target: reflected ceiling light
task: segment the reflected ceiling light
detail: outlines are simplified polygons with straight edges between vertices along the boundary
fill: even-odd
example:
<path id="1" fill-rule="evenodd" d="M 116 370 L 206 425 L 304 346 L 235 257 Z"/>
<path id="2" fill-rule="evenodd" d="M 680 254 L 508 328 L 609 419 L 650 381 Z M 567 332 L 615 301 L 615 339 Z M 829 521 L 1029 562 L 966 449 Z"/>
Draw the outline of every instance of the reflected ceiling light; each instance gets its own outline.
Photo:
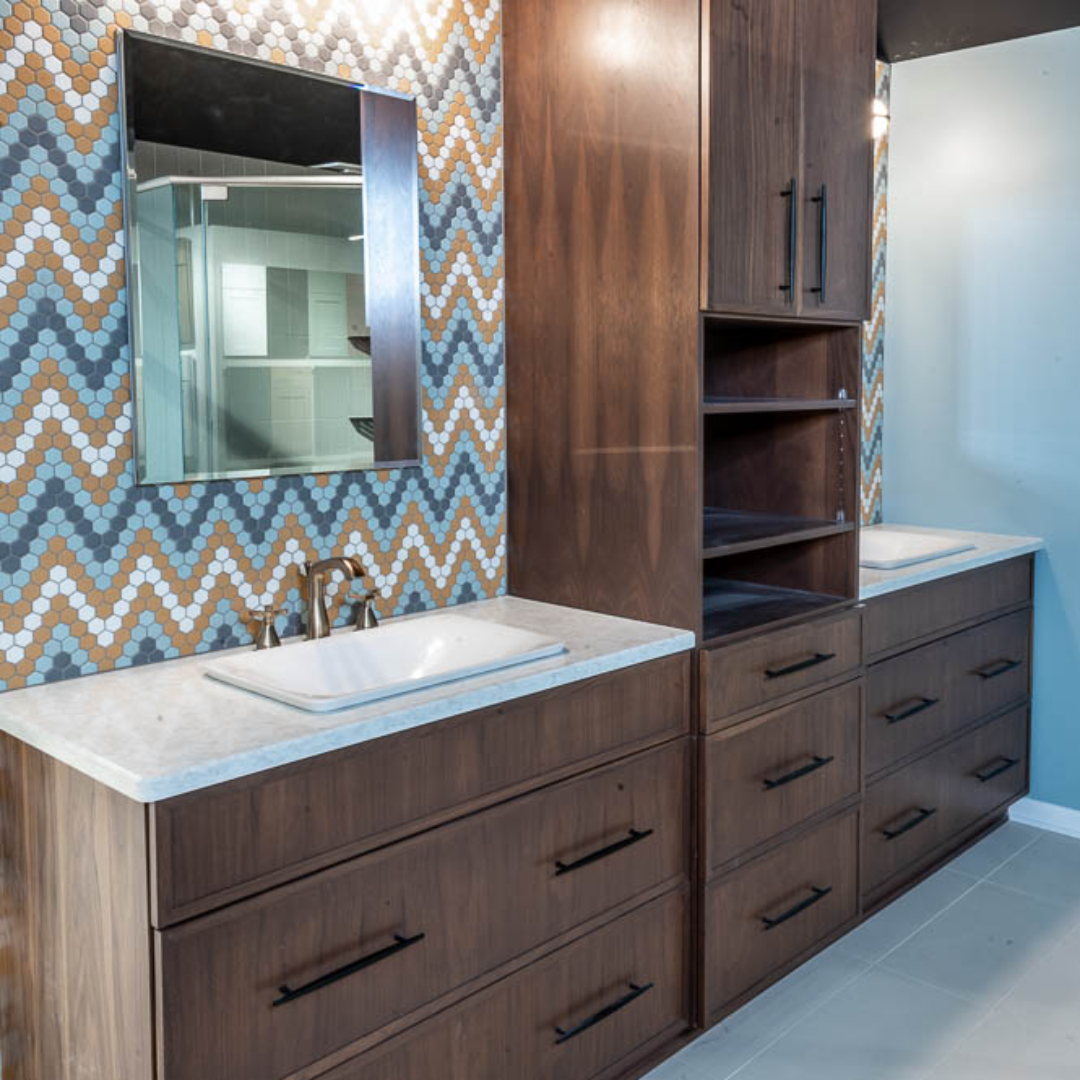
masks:
<path id="1" fill-rule="evenodd" d="M 347 237 L 348 241 L 353 242 L 358 242 L 364 240 L 364 234 L 354 234 Z"/>
<path id="2" fill-rule="evenodd" d="M 884 138 L 888 133 L 891 119 L 887 103 L 880 98 L 874 98 L 872 113 L 873 111 L 872 127 L 873 137 L 877 140 Z"/>

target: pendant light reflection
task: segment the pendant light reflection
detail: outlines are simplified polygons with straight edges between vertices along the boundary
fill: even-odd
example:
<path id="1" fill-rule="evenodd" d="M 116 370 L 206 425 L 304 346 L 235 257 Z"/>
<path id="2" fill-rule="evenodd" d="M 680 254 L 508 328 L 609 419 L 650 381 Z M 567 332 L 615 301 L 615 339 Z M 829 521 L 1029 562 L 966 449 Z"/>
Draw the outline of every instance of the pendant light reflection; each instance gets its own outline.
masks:
<path id="1" fill-rule="evenodd" d="M 891 119 L 886 102 L 880 98 L 875 98 L 873 103 L 872 132 L 875 140 L 882 140 L 888 135 Z"/>

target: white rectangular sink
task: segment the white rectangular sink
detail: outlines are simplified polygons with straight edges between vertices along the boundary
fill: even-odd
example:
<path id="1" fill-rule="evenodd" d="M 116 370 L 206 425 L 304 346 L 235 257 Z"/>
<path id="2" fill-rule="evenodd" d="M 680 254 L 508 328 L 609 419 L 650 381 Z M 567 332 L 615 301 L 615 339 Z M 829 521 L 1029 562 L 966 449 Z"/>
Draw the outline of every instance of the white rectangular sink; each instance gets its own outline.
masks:
<path id="1" fill-rule="evenodd" d="M 938 534 L 877 527 L 862 530 L 860 537 L 860 566 L 870 569 L 888 570 L 897 569 L 935 560 L 974 549 L 976 545 L 946 534 Z"/>
<path id="2" fill-rule="evenodd" d="M 323 640 L 290 644 L 280 648 L 234 655 L 207 663 L 205 670 L 208 676 L 311 712 L 328 712 L 552 656 L 565 651 L 563 642 L 523 629 L 451 613 L 441 613 L 391 623 L 357 633 L 340 633 Z"/>

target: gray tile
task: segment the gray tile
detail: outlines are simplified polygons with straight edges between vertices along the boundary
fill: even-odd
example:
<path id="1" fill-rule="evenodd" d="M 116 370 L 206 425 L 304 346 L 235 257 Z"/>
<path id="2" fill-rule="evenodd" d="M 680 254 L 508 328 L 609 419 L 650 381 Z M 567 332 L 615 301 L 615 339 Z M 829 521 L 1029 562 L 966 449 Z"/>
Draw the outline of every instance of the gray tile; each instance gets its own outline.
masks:
<path id="1" fill-rule="evenodd" d="M 1080 840 L 1054 834 L 1043 834 L 1043 836 L 1004 865 L 991 876 L 990 880 L 998 884 L 1020 890 L 1045 900 L 1070 905 L 1080 914 Z"/>
<path id="2" fill-rule="evenodd" d="M 834 946 L 811 960 L 707 1032 L 648 1075 L 644 1080 L 724 1080 L 801 1019 L 868 970 L 868 965 L 841 953 Z"/>
<path id="3" fill-rule="evenodd" d="M 950 869 L 980 878 L 988 877 L 1010 859 L 1044 835 L 1043 831 L 1018 823 L 1008 822 L 948 864 Z"/>
<path id="4" fill-rule="evenodd" d="M 1036 961 L 1065 936 L 1073 924 L 1066 909 L 1017 892 L 982 882 L 885 958 L 882 964 L 892 971 L 911 976 L 958 995 L 990 1005 L 1007 993 Z"/>
<path id="5" fill-rule="evenodd" d="M 873 962 L 879 960 L 926 924 L 977 884 L 975 879 L 952 872 L 950 868 L 936 873 L 841 939 L 834 947 L 850 956 Z"/>
<path id="6" fill-rule="evenodd" d="M 880 968 L 873 968 L 801 1022 L 736 1074 L 738 1080 L 914 1080 L 939 1061 L 974 1024 L 982 1013 L 972 1002 Z"/>
<path id="7" fill-rule="evenodd" d="M 965 1036 L 930 1075 L 935 1080 L 1075 1080 L 1078 1073 L 1077 1048 L 1080 1043 L 1080 938 L 1075 933 L 1032 967 L 1011 994 L 987 1015 L 977 1027 Z"/>

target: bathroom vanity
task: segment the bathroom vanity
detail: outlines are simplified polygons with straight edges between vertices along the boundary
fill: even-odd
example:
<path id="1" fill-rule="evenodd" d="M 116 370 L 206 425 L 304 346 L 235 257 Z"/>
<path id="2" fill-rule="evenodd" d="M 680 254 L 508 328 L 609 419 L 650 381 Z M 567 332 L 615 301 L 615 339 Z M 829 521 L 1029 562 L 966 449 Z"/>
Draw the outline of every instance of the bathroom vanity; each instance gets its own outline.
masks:
<path id="1" fill-rule="evenodd" d="M 467 606 L 470 615 L 558 635 L 568 650 L 558 657 L 328 715 L 306 713 L 207 679 L 204 657 L 12 693 L 0 703 L 5 914 L 16 950 L 7 963 L 2 1051 L 6 1080 L 82 1077 L 116 1080 L 262 1080 L 322 1076 L 417 1078 L 438 1063 L 443 1075 L 587 1077 L 622 1073 L 688 1027 L 691 951 L 690 634 L 510 598 Z"/>

